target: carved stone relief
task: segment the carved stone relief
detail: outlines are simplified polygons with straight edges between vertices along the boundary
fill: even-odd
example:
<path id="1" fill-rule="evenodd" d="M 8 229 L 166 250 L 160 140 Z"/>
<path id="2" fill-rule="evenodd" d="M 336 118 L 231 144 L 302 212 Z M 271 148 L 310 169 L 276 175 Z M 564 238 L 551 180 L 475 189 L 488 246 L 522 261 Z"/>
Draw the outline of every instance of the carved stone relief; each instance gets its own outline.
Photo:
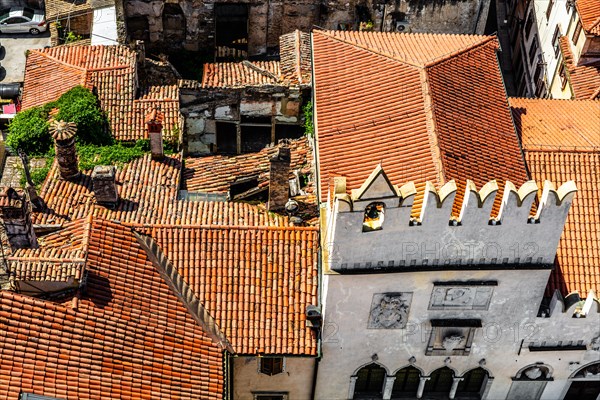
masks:
<path id="1" fill-rule="evenodd" d="M 493 291 L 493 287 L 489 286 L 435 286 L 432 293 L 430 302 L 429 309 L 470 309 L 487 310 L 490 302 Z"/>
<path id="2" fill-rule="evenodd" d="M 425 354 L 431 356 L 466 356 L 470 354 L 471 349 L 475 333 L 476 327 L 468 327 L 450 326 L 446 327 L 442 326 L 433 326 L 428 343 Z"/>
<path id="3" fill-rule="evenodd" d="M 407 323 L 410 306 L 412 299 L 412 293 L 402 292 L 404 293 L 378 293 L 373 295 L 368 325 L 368 329 L 397 329 L 404 328 Z"/>

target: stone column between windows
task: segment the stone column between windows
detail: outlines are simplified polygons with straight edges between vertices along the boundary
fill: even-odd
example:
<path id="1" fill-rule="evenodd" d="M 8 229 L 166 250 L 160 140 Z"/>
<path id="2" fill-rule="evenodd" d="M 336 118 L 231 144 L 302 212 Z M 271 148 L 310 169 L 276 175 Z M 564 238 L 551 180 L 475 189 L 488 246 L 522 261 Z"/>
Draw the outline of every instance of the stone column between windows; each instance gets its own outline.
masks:
<path id="1" fill-rule="evenodd" d="M 358 376 L 355 375 L 350 377 L 350 382 L 348 394 L 348 399 L 352 399 L 354 398 L 354 394 L 355 386 Z"/>
<path id="2" fill-rule="evenodd" d="M 391 398 L 393 386 L 396 378 L 395 376 L 386 376 L 383 392 L 383 400 L 390 400 Z"/>
<path id="3" fill-rule="evenodd" d="M 459 383 L 465 378 L 459 377 L 454 377 L 453 380 L 449 395 L 449 399 L 452 400 L 455 398 L 456 393 Z"/>
<path id="4" fill-rule="evenodd" d="M 426 377 L 422 377 L 424 376 L 420 377 L 420 380 L 417 392 L 417 396 L 416 396 L 418 399 L 422 398 L 425 385 L 428 380 L 432 378 L 430 376 Z"/>

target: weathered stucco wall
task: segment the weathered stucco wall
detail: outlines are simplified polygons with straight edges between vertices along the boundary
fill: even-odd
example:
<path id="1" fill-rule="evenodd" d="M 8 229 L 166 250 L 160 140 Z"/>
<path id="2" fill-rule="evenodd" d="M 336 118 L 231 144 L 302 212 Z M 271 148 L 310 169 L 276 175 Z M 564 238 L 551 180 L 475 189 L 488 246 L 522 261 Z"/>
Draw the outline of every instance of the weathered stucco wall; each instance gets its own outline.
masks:
<path id="1" fill-rule="evenodd" d="M 323 358 L 319 367 L 317 387 L 317 399 L 347 399 L 351 378 L 360 367 L 371 363 L 373 359 L 386 368 L 390 377 L 399 369 L 408 366 L 410 357 L 415 357 L 414 365 L 426 376 L 436 369 L 446 365 L 455 371 L 456 377 L 482 364 L 494 378 L 490 386 L 487 399 L 505 399 L 513 378 L 520 369 L 537 362 L 542 362 L 552 367 L 554 382 L 548 385 L 543 398 L 557 399 L 564 388 L 569 376 L 575 369 L 599 358 L 600 352 L 591 350 L 591 341 L 600 335 L 600 318 L 597 301 L 586 318 L 572 318 L 574 306 L 564 313 L 558 307 L 548 319 L 536 317 L 550 271 L 546 270 L 522 271 L 451 271 L 392 273 L 357 275 L 324 275 L 324 303 Z M 476 328 L 470 355 L 425 355 L 430 336 L 432 319 L 481 319 L 482 327 Z M 463 282 L 465 287 L 468 281 L 496 281 L 498 286 L 493 286 L 488 310 L 482 305 L 477 309 L 454 307 L 431 309 L 434 282 L 453 282 Z M 409 300 L 405 328 L 369 328 L 374 296 L 383 293 L 403 293 Z M 581 340 L 588 350 L 529 352 L 529 343 L 555 343 L 559 340 L 576 342 Z"/>
<path id="2" fill-rule="evenodd" d="M 313 374 L 316 358 L 291 357 L 286 357 L 284 363 L 284 371 L 279 374 L 271 376 L 266 375 L 259 372 L 258 357 L 235 357 L 233 360 L 233 366 L 234 380 L 233 384 L 234 392 L 233 398 L 241 400 L 253 400 L 252 392 L 287 392 L 290 399 L 310 399 L 313 378 Z"/>

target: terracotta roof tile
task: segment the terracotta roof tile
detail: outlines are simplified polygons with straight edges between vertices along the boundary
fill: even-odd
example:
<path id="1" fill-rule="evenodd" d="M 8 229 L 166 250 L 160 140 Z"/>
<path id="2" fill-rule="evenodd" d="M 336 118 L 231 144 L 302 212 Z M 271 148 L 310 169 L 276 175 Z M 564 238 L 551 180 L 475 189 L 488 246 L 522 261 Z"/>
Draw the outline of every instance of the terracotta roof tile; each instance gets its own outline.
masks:
<path id="1" fill-rule="evenodd" d="M 278 61 L 259 61 L 247 62 L 239 62 L 209 63 L 204 64 L 202 83 L 202 88 L 232 88 L 249 86 L 276 85 L 281 83 L 281 73 Z"/>
<path id="2" fill-rule="evenodd" d="M 494 37 L 420 34 L 396 34 L 365 32 L 332 32 L 314 31 L 313 46 L 316 106 L 315 110 L 321 185 L 321 199 L 325 200 L 330 179 L 334 176 L 346 176 L 348 189 L 359 188 L 377 164 L 381 163 L 393 184 L 415 181 L 420 194 L 426 181 L 432 181 L 438 186 L 452 179 L 458 180 L 460 198 L 466 179 L 474 179 L 478 186 L 494 178 L 501 184 L 507 179 L 521 185 L 527 178 L 525 167 L 512 121 L 496 56 L 497 42 Z M 416 198 L 414 212 L 422 199 Z"/>
<path id="3" fill-rule="evenodd" d="M 66 229 L 56 233 L 38 239 L 39 248 L 34 249 L 25 248 L 15 250 L 7 259 L 10 269 L 17 281 L 46 281 L 65 282 L 72 281 L 78 284 L 82 278 L 89 245 L 89 219 L 83 219 L 67 224 Z"/>
<path id="4" fill-rule="evenodd" d="M 272 215 L 257 207 L 245 203 L 203 202 L 192 202 L 177 200 L 179 182 L 181 175 L 181 159 L 179 155 L 166 157 L 160 161 L 152 160 L 150 154 L 119 167 L 116 176 L 117 186 L 120 198 L 118 206 L 113 210 L 96 205 L 95 198 L 92 188 L 91 171 L 85 171 L 73 182 L 60 179 L 56 162 L 52 167 L 39 193 L 49 208 L 44 212 L 33 213 L 33 221 L 37 224 L 59 225 L 73 220 L 87 217 L 90 213 L 103 218 L 131 223 L 216 224 L 251 225 L 288 225 L 287 218 Z"/>
<path id="5" fill-rule="evenodd" d="M 42 105 L 50 101 L 56 100 L 64 93 L 74 87 L 79 85 L 86 86 L 87 80 L 87 75 L 85 69 L 75 66 L 66 64 L 62 62 L 49 57 L 45 54 L 35 50 L 30 50 L 27 59 L 27 63 L 23 90 L 22 103 L 24 109 Z"/>
<path id="6" fill-rule="evenodd" d="M 578 191 L 573 201 L 558 248 L 556 269 L 552 272 L 545 295 L 551 296 L 556 289 L 565 296 L 575 290 L 583 297 L 587 296 L 590 290 L 600 293 L 600 147 L 600 134 L 600 101 L 555 100 L 537 99 L 511 99 L 516 125 L 520 132 L 527 162 L 532 178 L 540 183 L 546 180 L 558 183 L 572 180 L 576 183 Z"/>
<path id="7" fill-rule="evenodd" d="M 488 41 L 495 41 L 493 37 L 488 37 L 476 35 L 450 35 L 423 33 L 397 33 L 354 31 L 315 31 L 315 35 L 325 35 L 351 45 L 415 66 L 423 66 L 452 56 L 458 53 Z"/>
<path id="8" fill-rule="evenodd" d="M 302 85 L 310 85 L 311 73 L 310 34 L 298 31 L 280 36 L 280 61 L 254 61 L 211 63 L 204 64 L 201 88 L 241 88 L 249 86 L 257 86 L 272 85 L 279 86 Z"/>
<path id="9" fill-rule="evenodd" d="M 536 148 L 550 150 L 576 150 L 580 148 L 596 148 L 600 151 L 600 101 L 594 100 L 559 100 L 541 99 L 511 98 L 510 101 L 515 125 L 523 143 L 527 150 L 532 150 Z"/>
<path id="10" fill-rule="evenodd" d="M 579 66 L 575 64 L 570 46 L 569 38 L 563 36 L 559 39 L 561 49 L 563 56 L 563 61 L 566 67 L 570 84 L 573 91 L 574 98 L 579 99 L 596 99 L 600 98 L 600 63 L 588 64 Z"/>
<path id="11" fill-rule="evenodd" d="M 596 0 L 576 0 L 576 7 L 579 15 L 582 22 L 583 28 L 587 33 L 594 35 L 600 35 L 600 1 Z"/>
<path id="12" fill-rule="evenodd" d="M 280 65 L 281 71 L 287 80 L 295 84 L 310 85 L 312 68 L 311 63 L 310 34 L 296 30 L 296 31 L 280 36 L 279 44 L 280 54 Z"/>
<path id="13" fill-rule="evenodd" d="M 262 354 L 317 355 L 317 341 L 314 332 L 306 326 L 306 305 L 317 305 L 318 279 L 317 261 L 318 241 L 318 228 L 283 227 L 203 226 L 174 226 L 157 225 L 147 228 L 137 228 L 153 237 L 180 274 L 215 320 L 238 354 Z"/>
<path id="14" fill-rule="evenodd" d="M 456 180 L 458 187 L 457 199 L 461 200 L 464 195 L 466 179 L 471 179 L 479 188 L 494 178 L 498 182 L 501 192 L 507 180 L 521 184 L 528 180 L 524 162 L 512 119 L 496 55 L 497 45 L 496 41 L 489 41 L 460 55 L 451 57 L 426 69 L 433 109 L 434 127 L 442 163 L 445 181 Z M 496 198 L 495 209 L 499 211 L 501 194 Z M 460 211 L 456 203 L 455 214 L 459 215 Z"/>
<path id="15" fill-rule="evenodd" d="M 28 297 L 7 291 L 0 292 L 0 373 L 5 379 L 0 380 L 0 398 L 18 398 L 20 391 L 62 398 L 93 399 L 116 398 L 187 398 L 220 399 L 223 395 L 222 351 L 197 324 L 157 271 L 129 229 L 117 224 L 94 219 L 90 231 L 86 289 L 80 300 L 62 304 Z"/>
<path id="16" fill-rule="evenodd" d="M 269 160 L 277 151 L 281 145 L 265 148 L 259 152 L 232 156 L 222 155 L 215 155 L 200 157 L 189 157 L 184 160 L 185 166 L 183 176 L 187 190 L 191 192 L 214 193 L 228 193 L 231 184 L 240 179 L 257 176 L 259 187 L 268 187 L 270 165 Z M 305 173 L 311 173 L 312 155 L 312 149 L 309 145 L 307 137 L 290 141 L 289 147 L 291 151 L 290 178 L 292 178 L 293 171 L 306 169 Z"/>
<path id="17" fill-rule="evenodd" d="M 63 93 L 78 85 L 84 85 L 89 88 L 96 88 L 101 107 L 107 114 L 113 136 L 118 140 L 131 141 L 148 137 L 143 119 L 150 108 L 157 108 L 165 113 L 164 136 L 171 139 L 182 125 L 179 107 L 179 92 L 176 85 L 142 87 L 140 99 L 136 99 L 136 53 L 125 46 L 59 46 L 47 49 L 31 50 L 27 58 L 23 96 L 23 109 L 39 106 L 58 99 Z"/>

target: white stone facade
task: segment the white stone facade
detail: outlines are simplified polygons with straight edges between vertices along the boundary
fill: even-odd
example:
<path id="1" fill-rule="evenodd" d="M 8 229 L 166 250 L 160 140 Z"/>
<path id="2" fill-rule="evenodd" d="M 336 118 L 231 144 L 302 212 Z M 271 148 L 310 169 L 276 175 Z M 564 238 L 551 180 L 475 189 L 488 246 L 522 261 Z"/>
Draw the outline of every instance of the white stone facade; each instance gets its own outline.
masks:
<path id="1" fill-rule="evenodd" d="M 393 398 L 429 398 L 536 399 L 561 399 L 583 385 L 600 390 L 600 373 L 595 362 L 600 360 L 600 306 L 593 295 L 583 302 L 576 294 L 563 299 L 557 291 L 552 301 L 541 306 L 560 234 L 575 191 L 571 182 L 554 191 L 547 183 L 535 219 L 528 218 L 537 190 L 530 182 L 518 190 L 508 184 L 499 217 L 490 221 L 490 212 L 497 188 L 491 183 L 478 192 L 471 184 L 460 217 L 450 221 L 455 189 L 451 183 L 438 191 L 428 186 L 420 217 L 410 226 L 410 206 L 414 191 L 409 184 L 399 189 L 389 183 L 382 170 L 377 168 L 361 188 L 347 196 L 343 183 L 338 179 L 333 205 L 327 218 L 324 245 L 322 360 L 319 364 L 316 399 Z M 381 203 L 385 218 L 380 229 L 362 231 L 371 203 Z M 465 258 L 441 251 L 447 243 L 464 244 L 475 241 L 476 256 Z M 513 244 L 525 242 L 536 243 L 536 255 L 528 260 L 509 250 Z M 480 245 L 493 240 L 503 257 L 486 257 Z M 406 252 L 400 244 L 404 242 L 416 242 L 418 251 Z M 416 369 L 412 379 L 402 374 L 408 366 Z M 504 229 L 494 239 L 488 234 L 496 228 Z M 467 233 L 451 235 L 450 230 L 463 228 Z M 433 243 L 440 243 L 439 251 L 434 250 Z M 479 372 L 479 380 L 471 379 Z"/>

